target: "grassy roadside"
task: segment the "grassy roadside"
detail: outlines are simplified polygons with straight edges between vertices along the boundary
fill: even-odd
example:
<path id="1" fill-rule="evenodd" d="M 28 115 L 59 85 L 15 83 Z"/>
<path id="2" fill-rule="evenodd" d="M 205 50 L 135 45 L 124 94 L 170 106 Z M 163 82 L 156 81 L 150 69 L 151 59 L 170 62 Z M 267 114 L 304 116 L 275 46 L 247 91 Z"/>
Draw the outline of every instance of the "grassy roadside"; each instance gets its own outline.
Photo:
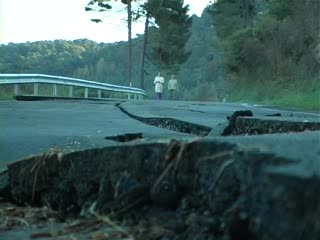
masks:
<path id="1" fill-rule="evenodd" d="M 270 105 L 280 107 L 285 107 L 303 110 L 312 111 L 320 111 L 320 79 L 304 87 L 300 88 L 293 86 L 275 85 L 271 86 L 262 84 L 262 83 L 253 85 L 251 84 L 240 84 L 237 86 L 235 86 L 228 99 L 228 101 L 235 102 L 245 102 L 259 104 Z"/>
<path id="2" fill-rule="evenodd" d="M 12 100 L 13 98 L 13 86 L 12 88 L 5 86 L 6 87 L 0 86 L 0 100 Z"/>

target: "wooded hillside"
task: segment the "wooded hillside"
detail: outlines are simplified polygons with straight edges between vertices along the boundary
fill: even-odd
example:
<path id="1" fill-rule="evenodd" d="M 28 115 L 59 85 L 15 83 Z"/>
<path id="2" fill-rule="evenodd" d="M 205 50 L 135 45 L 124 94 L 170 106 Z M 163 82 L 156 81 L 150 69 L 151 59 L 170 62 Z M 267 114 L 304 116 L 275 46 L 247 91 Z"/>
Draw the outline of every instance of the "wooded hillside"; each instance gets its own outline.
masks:
<path id="1" fill-rule="evenodd" d="M 180 85 L 179 100 L 193 100 L 214 101 L 224 99 L 268 102 L 278 104 L 291 105 L 299 107 L 299 102 L 310 101 L 311 109 L 320 104 L 319 100 L 320 46 L 320 0 L 219 0 L 206 8 L 201 17 L 192 16 L 192 25 L 189 38 L 186 43 L 186 53 L 190 54 L 186 61 L 180 65 L 179 71 L 165 69 L 155 60 L 153 40 L 159 33 L 159 29 L 150 26 L 150 35 L 145 68 L 145 87 L 149 98 L 154 98 L 153 93 L 154 88 L 153 81 L 159 70 L 165 73 L 165 81 L 169 79 L 171 74 L 176 74 Z M 1 45 L 0 73 L 38 73 L 72 77 L 127 86 L 128 63 L 127 58 L 127 42 L 120 42 L 109 44 L 98 43 L 85 39 L 71 41 L 64 40 L 31 42 L 16 44 Z M 140 59 L 142 48 L 143 34 L 133 40 L 133 58 L 132 81 L 134 87 L 139 87 Z"/>

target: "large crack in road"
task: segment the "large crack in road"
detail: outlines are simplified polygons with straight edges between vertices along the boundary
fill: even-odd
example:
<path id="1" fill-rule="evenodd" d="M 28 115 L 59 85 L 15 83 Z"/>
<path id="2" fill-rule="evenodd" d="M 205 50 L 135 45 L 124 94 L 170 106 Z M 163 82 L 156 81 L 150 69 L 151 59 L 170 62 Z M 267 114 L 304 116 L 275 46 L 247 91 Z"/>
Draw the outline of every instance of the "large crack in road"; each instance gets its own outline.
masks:
<path id="1" fill-rule="evenodd" d="M 248 110 L 240 110 L 234 112 L 225 124 L 226 126 L 220 133 L 221 136 L 239 135 L 253 135 L 266 134 L 283 133 L 294 132 L 313 131 L 320 130 L 320 120 L 315 118 L 303 121 L 293 118 L 281 118 L 281 114 L 266 115 L 265 117 L 254 117 L 252 111 Z M 121 102 L 115 105 L 125 114 L 131 118 L 152 126 L 168 129 L 174 131 L 190 134 L 202 137 L 206 136 L 214 129 L 210 127 L 188 122 L 172 118 L 148 117 L 142 117 L 131 113 L 121 106 Z"/>
<path id="2" fill-rule="evenodd" d="M 179 132 L 196 135 L 201 137 L 206 136 L 211 132 L 212 128 L 205 126 L 197 124 L 179 120 L 171 118 L 146 118 L 135 115 L 131 113 L 130 113 L 126 110 L 119 104 L 117 104 L 117 105 L 121 111 L 131 118 L 152 126 L 163 128 L 174 131 Z"/>
<path id="3" fill-rule="evenodd" d="M 30 237 L 46 239 L 75 237 L 79 239 L 91 239 L 99 234 L 100 239 L 198 239 L 239 240 L 243 239 L 262 240 L 268 239 L 283 240 L 317 239 L 320 235 L 320 156 L 319 142 L 320 136 L 320 123 L 316 120 L 301 121 L 273 116 L 262 118 L 253 117 L 252 112 L 236 111 L 229 119 L 226 126 L 221 133 L 223 137 L 213 137 L 208 136 L 212 128 L 171 118 L 144 118 L 130 113 L 118 103 L 119 110 L 131 118 L 153 126 L 204 137 L 187 140 L 167 140 L 131 143 L 132 140 L 143 138 L 142 134 L 127 134 L 107 138 L 116 141 L 124 142 L 123 145 L 68 152 L 54 151 L 9 164 L 7 170 L 0 173 L 0 196 L 3 202 L 16 204 L 10 206 L 0 207 L 0 234 L 7 240 L 9 235 L 26 239 Z M 30 236 L 26 225 L 37 225 Z M 76 223 L 71 221 L 75 217 L 82 220 Z M 27 211 L 25 207 L 17 206 L 34 206 Z M 24 231 L 15 232 L 17 228 Z"/>

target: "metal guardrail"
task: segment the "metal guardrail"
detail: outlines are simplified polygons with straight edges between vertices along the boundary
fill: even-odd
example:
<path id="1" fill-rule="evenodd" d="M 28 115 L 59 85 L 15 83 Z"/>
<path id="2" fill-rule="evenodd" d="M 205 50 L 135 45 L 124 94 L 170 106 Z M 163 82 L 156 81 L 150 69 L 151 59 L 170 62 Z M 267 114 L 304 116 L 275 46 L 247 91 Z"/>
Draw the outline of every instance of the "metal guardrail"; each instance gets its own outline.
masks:
<path id="1" fill-rule="evenodd" d="M 19 93 L 19 84 L 33 84 L 34 91 L 33 93 L 34 97 L 39 95 L 39 84 L 53 84 L 53 96 L 58 96 L 58 90 L 57 85 L 62 85 L 69 86 L 69 97 L 71 98 L 74 96 L 73 91 L 73 87 L 83 87 L 85 90 L 84 94 L 84 98 L 88 98 L 89 89 L 97 89 L 97 98 L 102 98 L 102 91 L 107 91 L 128 94 L 128 99 L 130 99 L 132 94 L 134 99 L 142 99 L 145 95 L 145 91 L 141 89 L 137 88 L 115 85 L 104 83 L 73 78 L 40 74 L 0 74 L 0 85 L 14 84 L 14 94 L 16 97 Z"/>

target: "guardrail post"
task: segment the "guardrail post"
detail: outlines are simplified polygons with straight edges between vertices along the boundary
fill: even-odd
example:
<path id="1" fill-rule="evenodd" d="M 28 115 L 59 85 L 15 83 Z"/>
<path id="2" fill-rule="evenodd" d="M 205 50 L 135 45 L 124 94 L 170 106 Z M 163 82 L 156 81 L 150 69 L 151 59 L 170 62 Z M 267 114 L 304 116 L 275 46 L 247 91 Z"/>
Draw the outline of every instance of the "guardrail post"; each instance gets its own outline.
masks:
<path id="1" fill-rule="evenodd" d="M 73 97 L 73 86 L 69 86 L 69 97 Z"/>
<path id="2" fill-rule="evenodd" d="M 14 84 L 14 95 L 17 96 L 19 92 L 19 84 Z"/>
<path id="3" fill-rule="evenodd" d="M 128 98 L 130 101 L 131 97 L 130 93 L 128 93 L 128 94 Z"/>
<path id="4" fill-rule="evenodd" d="M 34 83 L 34 94 L 32 95 L 37 96 L 38 96 L 39 88 L 39 84 L 38 83 Z"/>
<path id="5" fill-rule="evenodd" d="M 53 96 L 57 96 L 57 84 L 53 84 Z"/>
<path id="6" fill-rule="evenodd" d="M 88 88 L 85 88 L 85 98 L 88 98 Z"/>

